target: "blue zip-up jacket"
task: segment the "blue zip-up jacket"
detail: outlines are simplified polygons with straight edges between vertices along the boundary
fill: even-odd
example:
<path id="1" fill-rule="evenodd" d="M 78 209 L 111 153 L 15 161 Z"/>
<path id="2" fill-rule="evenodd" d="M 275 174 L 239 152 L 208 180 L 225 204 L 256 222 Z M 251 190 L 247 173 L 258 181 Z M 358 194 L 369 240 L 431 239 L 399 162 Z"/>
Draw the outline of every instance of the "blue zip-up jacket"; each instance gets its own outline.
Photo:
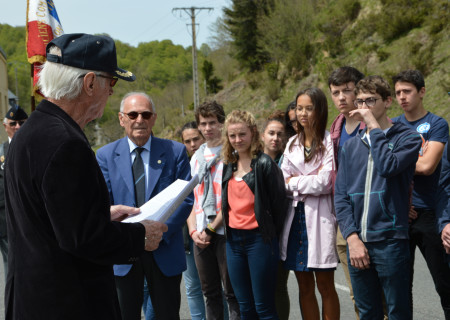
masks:
<path id="1" fill-rule="evenodd" d="M 340 229 L 345 239 L 355 231 L 363 242 L 374 242 L 393 238 L 398 239 L 408 239 L 408 215 L 410 204 L 410 187 L 422 141 L 419 134 L 410 129 L 404 124 L 396 122 L 385 135 L 381 129 L 374 129 L 370 131 L 370 146 L 367 137 L 365 128 L 358 135 L 348 140 L 343 146 L 339 159 L 339 168 L 336 180 L 334 198 L 336 214 Z"/>

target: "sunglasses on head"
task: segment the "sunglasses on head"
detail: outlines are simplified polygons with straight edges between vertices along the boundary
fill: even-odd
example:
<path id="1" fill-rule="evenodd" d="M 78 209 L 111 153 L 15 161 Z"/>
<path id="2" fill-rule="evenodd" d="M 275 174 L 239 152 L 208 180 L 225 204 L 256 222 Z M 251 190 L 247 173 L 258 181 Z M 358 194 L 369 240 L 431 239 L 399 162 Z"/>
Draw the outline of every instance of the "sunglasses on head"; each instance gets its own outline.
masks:
<path id="1" fill-rule="evenodd" d="M 134 120 L 138 118 L 139 115 L 141 115 L 143 119 L 147 120 L 151 118 L 153 115 L 153 113 L 149 111 L 140 112 L 132 111 L 128 113 L 123 112 L 121 113 L 127 115 L 127 116 L 130 120 Z"/>
<path id="2" fill-rule="evenodd" d="M 18 126 L 22 126 L 25 122 L 25 120 L 21 120 L 19 121 L 12 121 L 8 123 L 9 126 L 14 127 L 18 124 L 20 125 Z"/>

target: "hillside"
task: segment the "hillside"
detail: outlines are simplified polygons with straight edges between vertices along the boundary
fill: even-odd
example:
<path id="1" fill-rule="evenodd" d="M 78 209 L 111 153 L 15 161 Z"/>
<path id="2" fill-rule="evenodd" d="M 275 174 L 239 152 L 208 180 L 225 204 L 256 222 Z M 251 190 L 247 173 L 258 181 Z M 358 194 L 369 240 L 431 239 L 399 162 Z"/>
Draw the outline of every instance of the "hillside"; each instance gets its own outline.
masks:
<path id="1" fill-rule="evenodd" d="M 199 68 L 205 60 L 213 64 L 214 76 L 222 80 L 224 89 L 213 95 L 206 95 L 203 85 L 204 79 L 200 70 L 200 100 L 214 99 L 223 104 L 227 112 L 237 108 L 252 111 L 260 121 L 275 109 L 285 109 L 300 88 L 315 86 L 322 88 L 329 98 L 329 124 L 338 113 L 331 104 L 327 84 L 327 77 L 332 70 L 340 66 L 349 65 L 356 67 L 367 75 L 378 74 L 390 81 L 392 76 L 402 70 L 412 68 L 421 70 L 426 78 L 426 94 L 424 102 L 427 109 L 443 117 L 450 122 L 449 92 L 450 88 L 450 34 L 448 24 L 450 13 L 449 2 L 445 0 L 270 0 L 255 2 L 248 0 L 232 0 L 223 17 L 217 21 L 214 37 L 209 45 L 203 45 L 199 50 Z M 116 40 L 119 65 L 136 73 L 137 81 L 133 83 L 120 82 L 114 89 L 115 93 L 108 102 L 103 118 L 86 127 L 86 132 L 93 145 L 106 143 L 122 136 L 123 131 L 116 120 L 121 97 L 128 91 L 144 91 L 153 97 L 156 104 L 158 119 L 154 129 L 156 135 L 168 138 L 177 138 L 178 131 L 185 122 L 193 120 L 191 49 L 175 45 L 170 40 L 141 43 L 137 48 Z M 7 54 L 11 66 L 8 70 L 10 89 L 15 92 L 14 66 L 18 68 L 18 80 L 21 103 L 27 110 L 29 86 L 29 67 L 26 61 L 24 27 L 14 27 L 0 24 L 0 44 Z M 400 114 L 401 110 L 395 102 L 388 113 L 390 117 Z M 97 139 L 99 130 L 94 130 L 95 126 L 101 127 L 102 139 Z M 252 29 L 241 21 L 252 21 Z"/>
<path id="2" fill-rule="evenodd" d="M 269 68 L 251 74 L 243 73 L 234 81 L 227 85 L 225 89 L 214 97 L 225 105 L 227 111 L 238 108 L 242 108 L 253 111 L 258 117 L 263 118 L 275 108 L 284 109 L 295 96 L 298 89 L 316 85 L 324 90 L 331 105 L 327 83 L 328 76 L 332 70 L 340 66 L 349 65 L 356 67 L 367 75 L 377 74 L 382 76 L 391 82 L 391 77 L 400 71 L 410 68 L 421 70 L 426 78 L 426 93 L 424 104 L 428 110 L 441 116 L 450 122 L 450 110 L 448 93 L 450 89 L 450 34 L 448 26 L 450 8 L 448 1 L 324 1 L 331 5 L 312 18 L 311 24 L 322 24 L 305 37 L 313 44 L 308 47 L 313 53 L 305 67 L 289 69 L 290 53 L 285 47 L 285 56 L 279 60 L 275 78 Z M 263 21 L 270 25 L 282 24 L 281 20 L 298 16 L 292 8 L 293 2 L 298 5 L 299 1 L 278 0 L 274 2 L 284 5 L 281 10 L 273 9 L 272 16 Z M 402 113 L 401 109 L 395 101 L 388 115 L 392 117 Z M 403 7 L 401 11 L 396 12 L 391 4 L 402 3 L 411 5 L 408 9 Z M 415 26 L 408 19 L 408 15 L 424 15 Z M 329 124 L 336 117 L 337 111 L 332 106 L 329 111 Z M 340 7 L 347 12 L 340 17 L 338 12 L 333 18 L 332 13 Z M 283 39 L 283 32 L 278 26 L 276 35 Z M 340 30 L 331 37 L 326 30 L 335 31 Z M 381 21 L 377 20 L 388 13 L 388 18 Z M 424 6 L 427 6 L 428 16 L 424 12 Z M 332 20 L 333 26 L 324 26 Z M 295 33 L 299 37 L 303 37 L 303 33 Z M 354 7 L 360 8 L 355 12 Z M 413 27 L 408 28 L 409 22 Z"/>

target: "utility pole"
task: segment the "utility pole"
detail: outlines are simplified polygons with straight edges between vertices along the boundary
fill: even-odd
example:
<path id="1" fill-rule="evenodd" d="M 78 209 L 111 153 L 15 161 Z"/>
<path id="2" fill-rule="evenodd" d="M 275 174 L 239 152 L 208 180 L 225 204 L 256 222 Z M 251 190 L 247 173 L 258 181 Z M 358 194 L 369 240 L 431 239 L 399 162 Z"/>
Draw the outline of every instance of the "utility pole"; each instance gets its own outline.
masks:
<path id="1" fill-rule="evenodd" d="M 189 8 L 172 8 L 172 12 L 181 10 L 188 14 L 191 18 L 192 34 L 192 47 L 193 69 L 193 76 L 194 98 L 194 110 L 197 110 L 199 103 L 198 80 L 197 54 L 196 41 L 196 32 L 195 28 L 196 24 L 195 25 L 196 11 L 206 10 L 211 11 L 215 8 L 209 7 L 191 7 Z"/>

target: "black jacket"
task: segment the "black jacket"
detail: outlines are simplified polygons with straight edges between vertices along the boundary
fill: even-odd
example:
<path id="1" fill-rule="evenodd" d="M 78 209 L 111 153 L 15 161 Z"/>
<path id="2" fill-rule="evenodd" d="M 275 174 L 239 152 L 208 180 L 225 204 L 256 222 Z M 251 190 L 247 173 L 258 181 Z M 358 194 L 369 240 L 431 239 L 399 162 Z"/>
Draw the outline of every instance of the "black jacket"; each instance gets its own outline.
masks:
<path id="1" fill-rule="evenodd" d="M 247 184 L 255 196 L 255 202 L 254 206 L 256 219 L 259 227 L 259 231 L 262 235 L 263 239 L 267 241 L 280 234 L 284 223 L 288 205 L 284 180 L 282 172 L 275 162 L 267 155 L 261 152 L 252 160 L 251 165 L 252 171 L 245 175 L 243 179 Z M 224 223 L 226 230 L 229 228 L 228 218 L 228 183 L 236 169 L 236 163 L 224 164 L 222 183 L 222 208 Z"/>
<path id="2" fill-rule="evenodd" d="M 4 170 L 5 162 L 9 147 L 9 138 L 6 142 L 1 145 L 0 146 L 0 238 L 7 237 L 6 226 L 5 202 L 4 191 Z"/>
<path id="3" fill-rule="evenodd" d="M 56 320 L 121 319 L 112 266 L 115 263 L 124 263 L 143 254 L 145 229 L 141 224 L 111 222 L 109 193 L 103 176 L 86 137 L 76 122 L 60 108 L 44 99 L 15 136 L 8 153 L 5 172 L 7 220 L 9 246 L 8 273 L 5 297 L 6 319 L 32 320 L 37 319 Z"/>

